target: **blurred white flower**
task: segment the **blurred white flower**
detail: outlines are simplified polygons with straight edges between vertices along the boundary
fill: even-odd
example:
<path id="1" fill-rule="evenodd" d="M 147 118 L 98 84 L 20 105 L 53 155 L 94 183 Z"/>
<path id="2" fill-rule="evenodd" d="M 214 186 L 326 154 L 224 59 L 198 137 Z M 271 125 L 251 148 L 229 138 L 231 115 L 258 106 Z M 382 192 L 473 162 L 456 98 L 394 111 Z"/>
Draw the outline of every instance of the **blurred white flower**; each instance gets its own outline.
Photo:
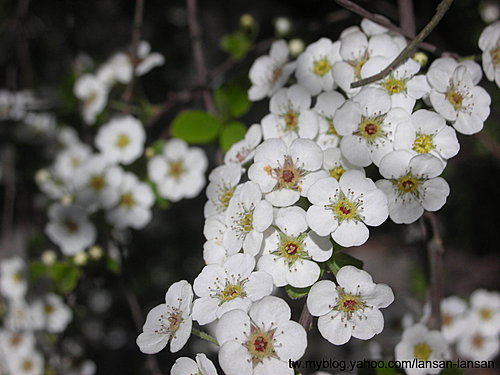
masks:
<path id="1" fill-rule="evenodd" d="M 217 371 L 213 363 L 207 358 L 205 354 L 201 353 L 196 355 L 196 361 L 192 360 L 191 358 L 183 357 L 178 358 L 174 364 L 171 369 L 170 375 L 191 375 L 195 374 L 200 375 L 217 375 Z"/>
<path id="2" fill-rule="evenodd" d="M 0 260 L 0 294 L 9 299 L 23 299 L 27 291 L 26 266 L 25 261 L 20 257 L 14 257 L 8 258 Z"/>

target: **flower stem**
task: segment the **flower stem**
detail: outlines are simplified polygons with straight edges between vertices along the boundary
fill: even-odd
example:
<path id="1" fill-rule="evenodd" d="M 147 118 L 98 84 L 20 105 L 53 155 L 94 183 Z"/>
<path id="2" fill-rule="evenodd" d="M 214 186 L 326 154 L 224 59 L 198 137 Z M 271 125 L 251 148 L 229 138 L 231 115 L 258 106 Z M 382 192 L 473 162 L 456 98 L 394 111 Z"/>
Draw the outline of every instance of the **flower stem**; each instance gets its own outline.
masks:
<path id="1" fill-rule="evenodd" d="M 215 338 L 214 338 L 210 335 L 204 332 L 198 330 L 194 328 L 192 328 L 191 333 L 196 336 L 197 336 L 202 339 L 212 343 L 218 346 L 219 346 L 219 344 Z"/>
<path id="2" fill-rule="evenodd" d="M 435 14 L 429 22 L 420 32 L 394 60 L 383 70 L 379 73 L 351 84 L 351 88 L 355 88 L 375 82 L 387 76 L 388 75 L 412 55 L 419 45 L 430 33 L 437 25 L 445 14 L 453 1 L 454 0 L 442 0 L 438 6 Z"/>

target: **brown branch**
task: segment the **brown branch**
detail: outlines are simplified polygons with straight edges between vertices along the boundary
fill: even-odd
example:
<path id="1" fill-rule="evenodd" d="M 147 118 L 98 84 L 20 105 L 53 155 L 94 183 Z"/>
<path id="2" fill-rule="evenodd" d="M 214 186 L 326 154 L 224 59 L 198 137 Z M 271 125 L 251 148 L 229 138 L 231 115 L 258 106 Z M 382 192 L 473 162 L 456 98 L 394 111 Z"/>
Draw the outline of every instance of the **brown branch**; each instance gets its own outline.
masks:
<path id="1" fill-rule="evenodd" d="M 6 145 L 4 148 L 2 158 L 2 162 L 4 189 L 4 197 L 2 219 L 2 246 L 8 249 L 12 250 L 13 245 L 12 240 L 13 234 L 14 214 L 16 190 L 15 159 L 15 149 L 10 145 Z"/>
<path id="2" fill-rule="evenodd" d="M 130 58 L 132 65 L 132 76 L 130 81 L 127 86 L 123 95 L 123 101 L 128 104 L 132 102 L 134 94 L 135 74 L 138 61 L 137 51 L 138 47 L 141 37 L 143 21 L 144 5 L 144 0 L 136 0 L 136 6 L 135 6 L 131 45 L 130 52 Z"/>
<path id="3" fill-rule="evenodd" d="M 416 33 L 416 29 L 414 13 L 413 0 L 398 0 L 398 8 L 400 24 L 401 28 L 409 35 L 413 38 Z"/>
<path id="4" fill-rule="evenodd" d="M 21 69 L 20 68 L 21 78 L 21 85 L 25 88 L 32 88 L 34 85 L 34 72 L 29 45 L 24 25 L 27 25 L 27 16 L 30 0 L 19 0 L 16 12 L 16 19 L 15 30 L 17 35 L 16 40 L 16 49 Z"/>
<path id="5" fill-rule="evenodd" d="M 352 12 L 372 21 L 394 32 L 401 34 L 409 40 L 413 39 L 414 35 L 409 34 L 407 31 L 399 27 L 384 17 L 380 15 L 374 14 L 370 12 L 353 2 L 349 0 L 335 0 L 338 4 L 351 11 Z M 437 55 L 441 55 L 457 57 L 457 54 L 451 52 L 443 51 L 436 46 L 427 42 L 421 42 L 419 46 L 422 49 Z"/>
<path id="6" fill-rule="evenodd" d="M 484 131 L 482 131 L 476 134 L 476 135 L 479 140 L 482 144 L 495 158 L 500 159 L 500 145 L 491 137 Z"/>
<path id="7" fill-rule="evenodd" d="M 192 49 L 195 62 L 196 74 L 196 85 L 200 87 L 206 87 L 207 81 L 207 73 L 202 46 L 201 33 L 200 25 L 199 25 L 197 17 L 197 4 L 196 0 L 186 0 L 187 14 L 188 22 L 191 38 Z M 208 89 L 204 89 L 203 94 L 202 94 L 205 106 L 208 112 L 215 113 L 215 108 L 212 96 Z"/>
<path id="8" fill-rule="evenodd" d="M 312 328 L 313 322 L 313 318 L 308 309 L 307 304 L 308 303 L 304 302 L 303 311 L 302 309 L 301 315 L 299 319 L 299 324 L 300 324 L 304 327 L 306 331 L 310 331 Z"/>
<path id="9" fill-rule="evenodd" d="M 448 10 L 453 0 L 442 0 L 438 6 L 435 14 L 426 26 L 421 31 L 393 61 L 383 70 L 379 73 L 351 84 L 351 88 L 355 88 L 375 82 L 383 78 L 388 75 L 411 56 L 420 44 L 430 33 L 437 25 Z"/>
<path id="10" fill-rule="evenodd" d="M 442 296 L 443 262 L 443 255 L 445 250 L 439 230 L 439 225 L 437 218 L 434 213 L 426 212 L 423 217 L 430 229 L 427 243 L 427 248 L 430 265 L 430 296 L 431 314 L 428 321 L 429 328 L 434 329 L 440 329 L 441 325 L 441 310 L 440 308 Z"/>

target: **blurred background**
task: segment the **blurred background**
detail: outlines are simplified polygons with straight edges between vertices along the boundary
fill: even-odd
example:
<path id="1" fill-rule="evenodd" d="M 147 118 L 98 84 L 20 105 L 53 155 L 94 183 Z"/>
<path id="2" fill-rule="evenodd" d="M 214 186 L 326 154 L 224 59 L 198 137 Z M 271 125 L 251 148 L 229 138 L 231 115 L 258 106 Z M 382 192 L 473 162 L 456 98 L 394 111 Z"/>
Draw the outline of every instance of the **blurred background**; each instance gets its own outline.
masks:
<path id="1" fill-rule="evenodd" d="M 204 265 L 202 257 L 205 194 L 173 204 L 166 209 L 155 208 L 153 220 L 144 230 L 124 233 L 128 244 L 120 272 L 112 273 L 104 261 L 86 264 L 84 275 L 68 299 L 75 310 L 75 318 L 60 344 L 62 352 L 95 360 L 98 374 L 148 374 L 145 364 L 146 358 L 134 343 L 148 310 L 162 302 L 166 291 L 173 282 L 182 279 L 192 282 Z M 95 130 L 82 123 L 72 89 L 75 77 L 101 63 L 115 52 L 127 49 L 130 44 L 135 3 L 131 1 L 103 0 L 1 0 L 0 8 L 0 87 L 12 91 L 31 89 L 46 100 L 47 109 L 55 113 L 60 123 L 74 127 L 84 139 L 90 139 Z M 444 295 L 468 296 L 477 288 L 500 290 L 499 182 L 500 94 L 495 84 L 483 79 L 482 84 L 492 97 L 491 114 L 481 134 L 468 137 L 458 134 L 462 152 L 450 161 L 444 176 L 452 188 L 447 204 L 437 214 L 445 247 Z M 251 0 L 199 1 L 198 10 L 210 88 L 216 89 L 223 84 L 233 83 L 245 89 L 249 88 L 248 71 L 255 58 L 266 53 L 273 38 L 301 39 L 306 45 L 324 36 L 335 41 L 346 27 L 359 24 L 361 18 L 340 7 L 333 1 Z M 385 311 L 387 330 L 369 342 L 354 340 L 339 348 L 327 344 L 314 329 L 310 336 L 309 358 L 358 359 L 381 356 L 389 358 L 401 335 L 402 319 L 418 320 L 426 300 L 427 258 L 421 222 L 406 226 L 388 223 L 373 229 L 371 239 L 362 247 L 349 249 L 348 253 L 362 260 L 375 281 L 389 284 L 395 290 L 396 302 Z M 0 257 L 23 251 L 35 259 L 52 246 L 42 233 L 46 219 L 43 199 L 34 181 L 36 171 L 50 164 L 53 156 L 39 137 L 20 136 L 16 122 L 2 121 L 0 128 L 0 147 L 2 159 L 0 198 L 2 212 L 13 215 L 13 226 L 4 229 Z M 195 72 L 184 0 L 145 0 L 142 39 L 149 41 L 153 50 L 165 55 L 165 65 L 155 69 L 137 83 L 141 97 L 154 108 L 166 102 L 170 93 L 195 87 Z M 427 40 L 442 49 L 466 56 L 479 54 L 477 40 L 482 29 L 498 16 L 498 3 L 493 1 L 457 0 Z M 196 99 L 178 104 L 158 117 L 148 130 L 148 145 L 163 134 L 179 110 L 203 108 L 203 101 Z M 200 351 L 211 352 L 209 346 L 194 337 L 185 348 L 173 356 L 167 349 L 156 355 L 163 373 L 167 373 L 178 356 L 191 356 Z M 397 0 L 358 0 L 359 4 L 372 12 L 381 14 L 398 24 Z M 421 29 L 434 13 L 438 1 L 415 1 L 416 30 Z M 239 120 L 248 126 L 259 121 L 268 112 L 268 101 L 253 104 Z M 224 43 L 225 37 L 243 32 L 249 43 L 240 53 Z M 217 145 L 205 147 L 212 169 L 217 163 Z M 294 319 L 298 319 L 304 300 L 293 301 Z M 429 62 L 437 57 L 429 54 Z"/>

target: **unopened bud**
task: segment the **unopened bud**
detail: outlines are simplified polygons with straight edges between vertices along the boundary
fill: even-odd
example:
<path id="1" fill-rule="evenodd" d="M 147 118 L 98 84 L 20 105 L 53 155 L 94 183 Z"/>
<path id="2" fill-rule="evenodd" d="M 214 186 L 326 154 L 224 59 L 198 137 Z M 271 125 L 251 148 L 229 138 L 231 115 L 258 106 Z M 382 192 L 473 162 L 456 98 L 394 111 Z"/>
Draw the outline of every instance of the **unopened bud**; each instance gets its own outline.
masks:
<path id="1" fill-rule="evenodd" d="M 84 266 L 86 263 L 87 265 L 88 258 L 87 254 L 84 252 L 80 252 L 76 254 L 73 259 L 74 263 L 79 266 Z"/>
<path id="2" fill-rule="evenodd" d="M 242 28 L 250 29 L 254 27 L 255 23 L 253 16 L 247 13 L 245 14 L 243 14 L 240 18 L 240 24 Z"/>
<path id="3" fill-rule="evenodd" d="M 41 259 L 43 264 L 44 263 L 46 265 L 53 265 L 57 259 L 57 255 L 55 251 L 51 250 L 45 250 L 42 254 Z"/>
<path id="4" fill-rule="evenodd" d="M 290 33 L 291 29 L 291 22 L 288 18 L 284 17 L 277 17 L 279 18 L 274 19 L 274 25 L 276 33 L 279 36 L 285 36 Z"/>
<path id="5" fill-rule="evenodd" d="M 289 41 L 288 45 L 290 54 L 293 58 L 297 56 L 303 52 L 305 47 L 303 40 L 298 38 L 294 38 Z"/>
<path id="6" fill-rule="evenodd" d="M 88 253 L 91 259 L 95 260 L 99 260 L 103 255 L 103 250 L 101 246 L 95 245 L 88 249 Z"/>
<path id="7" fill-rule="evenodd" d="M 154 155 L 155 157 L 155 150 L 151 147 L 147 147 L 144 154 L 147 159 L 151 159 Z"/>
<path id="8" fill-rule="evenodd" d="M 412 59 L 419 63 L 421 67 L 424 67 L 428 62 L 428 55 L 423 52 L 417 52 L 413 55 Z"/>

